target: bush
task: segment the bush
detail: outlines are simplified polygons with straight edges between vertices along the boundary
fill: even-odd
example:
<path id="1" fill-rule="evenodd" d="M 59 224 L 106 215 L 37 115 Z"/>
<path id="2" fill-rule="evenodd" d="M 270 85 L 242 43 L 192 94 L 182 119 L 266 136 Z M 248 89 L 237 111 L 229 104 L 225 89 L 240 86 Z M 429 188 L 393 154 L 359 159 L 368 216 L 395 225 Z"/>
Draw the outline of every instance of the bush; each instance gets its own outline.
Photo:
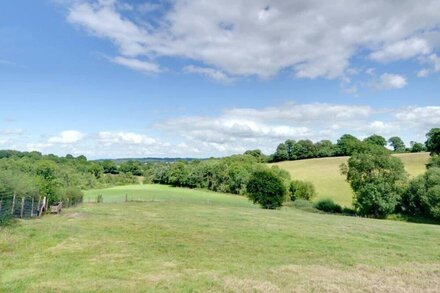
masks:
<path id="1" fill-rule="evenodd" d="M 317 195 L 314 187 L 312 183 L 311 182 L 295 180 L 290 182 L 288 190 L 289 194 L 291 200 L 294 201 L 298 199 L 310 200 Z"/>
<path id="2" fill-rule="evenodd" d="M 315 208 L 321 211 L 329 213 L 342 213 L 342 207 L 334 202 L 332 199 L 320 199 L 322 200 L 318 200 L 314 205 Z"/>
<path id="3" fill-rule="evenodd" d="M 79 188 L 75 187 L 68 187 L 64 192 L 63 200 L 65 201 L 68 200 L 69 204 L 70 204 L 74 205 L 82 202 L 84 194 L 83 193 Z"/>
<path id="4" fill-rule="evenodd" d="M 8 226 L 10 224 L 11 218 L 9 213 L 4 213 L 6 214 L 0 214 L 0 227 L 3 226 Z"/>
<path id="5" fill-rule="evenodd" d="M 285 197 L 286 191 L 283 181 L 278 177 L 270 170 L 259 170 L 261 171 L 256 171 L 252 174 L 250 179 L 246 186 L 248 198 L 253 201 L 254 204 L 259 203 L 262 208 L 269 209 L 275 209 L 281 207 Z"/>

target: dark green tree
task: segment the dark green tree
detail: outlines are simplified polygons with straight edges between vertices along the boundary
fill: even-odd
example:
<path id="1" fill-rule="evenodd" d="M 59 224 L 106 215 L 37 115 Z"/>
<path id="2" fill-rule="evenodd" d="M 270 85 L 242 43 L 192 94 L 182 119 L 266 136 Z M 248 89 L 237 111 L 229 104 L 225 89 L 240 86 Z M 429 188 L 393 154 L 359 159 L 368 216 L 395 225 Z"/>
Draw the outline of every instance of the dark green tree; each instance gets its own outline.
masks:
<path id="1" fill-rule="evenodd" d="M 410 143 L 411 147 L 410 151 L 413 152 L 413 153 L 426 151 L 426 148 L 424 144 L 418 142 L 412 141 Z"/>
<path id="2" fill-rule="evenodd" d="M 428 151 L 429 151 L 431 155 L 439 155 L 440 153 L 440 128 L 433 128 L 426 134 L 427 140 L 425 144 Z"/>
<path id="3" fill-rule="evenodd" d="M 285 186 L 282 180 L 275 175 L 272 171 L 268 170 L 260 170 L 254 172 L 246 186 L 248 198 L 253 201 L 254 204 L 259 204 L 262 208 L 267 209 L 275 209 L 281 207 L 285 198 L 286 190 Z"/>
<path id="4" fill-rule="evenodd" d="M 274 161 L 284 161 L 289 159 L 289 156 L 287 147 L 285 143 L 280 143 L 282 144 L 279 144 L 274 155 Z"/>
<path id="5" fill-rule="evenodd" d="M 354 200 L 354 206 L 360 215 L 382 218 L 395 211 L 396 206 L 400 200 L 402 195 L 405 190 L 407 178 L 403 163 L 397 158 L 390 155 L 383 147 L 371 145 L 370 148 L 366 149 L 361 152 L 355 152 L 348 161 L 348 166 L 344 164 L 341 167 L 342 173 L 346 175 L 347 179 L 355 193 Z"/>
<path id="6" fill-rule="evenodd" d="M 374 134 L 368 137 L 363 140 L 366 144 L 367 143 L 379 146 L 385 147 L 387 143 L 386 139 L 380 135 Z"/>
<path id="7" fill-rule="evenodd" d="M 392 136 L 394 137 L 389 138 L 388 142 L 391 146 L 393 148 L 394 152 L 404 152 L 406 147 L 405 146 L 405 145 L 401 138 L 397 136 Z"/>
<path id="8" fill-rule="evenodd" d="M 336 151 L 337 155 L 344 156 L 348 156 L 352 154 L 359 146 L 361 142 L 357 138 L 352 135 L 348 134 L 344 134 L 340 139 L 338 139 L 336 146 Z"/>

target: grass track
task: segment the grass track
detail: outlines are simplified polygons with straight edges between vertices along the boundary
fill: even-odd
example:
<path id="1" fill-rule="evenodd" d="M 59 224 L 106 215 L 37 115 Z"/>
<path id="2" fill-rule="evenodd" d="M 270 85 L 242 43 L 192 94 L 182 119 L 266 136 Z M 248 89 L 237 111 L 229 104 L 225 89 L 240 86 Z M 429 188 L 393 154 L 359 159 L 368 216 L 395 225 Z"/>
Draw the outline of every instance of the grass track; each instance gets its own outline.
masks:
<path id="1" fill-rule="evenodd" d="M 289 161 L 271 164 L 276 165 L 288 171 L 291 175 L 292 179 L 305 180 L 312 182 L 317 190 L 318 198 L 331 198 L 340 204 L 349 207 L 352 205 L 352 199 L 353 193 L 349 185 L 345 180 L 345 177 L 340 174 L 339 168 L 340 164 L 347 162 L 348 157 L 333 157 L 331 158 L 324 158 L 303 160 Z M 394 155 L 401 159 L 405 166 L 405 170 L 413 177 L 423 173 L 425 170 L 425 165 L 429 158 L 429 153 L 407 153 Z"/>
<path id="2" fill-rule="evenodd" d="M 318 291 L 369 292 L 386 291 L 391 292 L 440 290 L 440 226 L 308 213 L 291 208 L 274 211 L 261 210 L 242 197 L 154 185 L 139 185 L 86 192 L 88 197 L 94 198 L 98 194 L 104 194 L 104 204 L 88 204 L 68 210 L 61 216 L 54 215 L 31 221 L 20 221 L 17 226 L 0 230 L 0 292 L 77 292 L 104 291 L 125 292 L 129 291 L 240 292 Z M 110 203 L 126 193 L 153 201 L 140 203 Z"/>

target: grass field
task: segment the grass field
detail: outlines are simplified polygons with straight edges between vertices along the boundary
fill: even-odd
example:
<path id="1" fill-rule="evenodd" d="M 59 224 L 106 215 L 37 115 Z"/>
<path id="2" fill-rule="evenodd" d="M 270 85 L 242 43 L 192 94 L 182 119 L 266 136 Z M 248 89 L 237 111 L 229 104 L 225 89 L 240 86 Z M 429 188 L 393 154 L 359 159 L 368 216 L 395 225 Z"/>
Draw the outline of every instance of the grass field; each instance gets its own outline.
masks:
<path id="1" fill-rule="evenodd" d="M 276 211 L 263 210 L 253 205 L 243 197 L 195 190 L 181 189 L 155 185 L 139 185 L 86 192 L 87 199 L 100 194 L 104 196 L 104 204 L 86 203 L 78 207 L 64 210 L 63 215 L 49 215 L 37 220 L 19 221 L 14 227 L 0 228 L 0 292 L 89 292 L 96 291 L 131 292 L 160 291 L 207 292 L 301 292 L 305 291 L 360 292 L 432 292 L 440 290 L 440 226 L 309 213 L 289 207 Z M 144 198 L 150 202 L 116 202 L 124 199 L 126 193 L 132 198 Z"/>
<path id="2" fill-rule="evenodd" d="M 288 161 L 272 164 L 270 165 L 276 165 L 288 171 L 291 175 L 292 179 L 305 180 L 312 182 L 317 190 L 318 198 L 331 198 L 340 204 L 349 207 L 352 205 L 352 199 L 353 193 L 349 185 L 345 180 L 344 176 L 340 174 L 339 165 L 347 162 L 348 157 L 333 157 L 331 158 L 324 158 L 292 161 Z M 400 154 L 394 155 L 403 161 L 406 170 L 412 177 L 421 174 L 425 171 L 425 166 L 429 157 L 429 153 L 409 153 L 407 154 Z"/>

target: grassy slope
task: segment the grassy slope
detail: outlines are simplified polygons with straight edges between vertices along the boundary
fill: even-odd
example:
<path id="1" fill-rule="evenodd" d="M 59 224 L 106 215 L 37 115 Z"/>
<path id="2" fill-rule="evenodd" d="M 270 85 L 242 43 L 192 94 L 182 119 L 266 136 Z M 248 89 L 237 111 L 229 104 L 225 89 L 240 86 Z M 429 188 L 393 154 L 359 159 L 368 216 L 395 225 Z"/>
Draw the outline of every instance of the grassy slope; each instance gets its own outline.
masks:
<path id="1" fill-rule="evenodd" d="M 279 211 L 262 210 L 250 203 L 243 197 L 159 186 L 146 185 L 87 192 L 87 196 L 94 198 L 98 194 L 104 194 L 104 202 L 117 201 L 127 193 L 133 197 L 144 197 L 151 202 L 88 204 L 66 211 L 60 216 L 53 215 L 37 220 L 19 222 L 18 226 L 0 230 L 0 292 L 117 291 L 121 292 L 134 291 L 259 291 L 263 292 L 290 291 L 342 291 L 346 292 L 367 291 L 410 292 L 440 289 L 440 226 L 306 213 L 292 208 L 284 208 Z"/>
<path id="2" fill-rule="evenodd" d="M 282 162 L 273 164 L 289 171 L 293 179 L 305 180 L 310 181 L 314 184 L 318 194 L 318 198 L 324 198 L 328 197 L 345 206 L 351 206 L 352 200 L 352 191 L 349 185 L 339 171 L 339 165 L 342 163 L 346 163 L 348 157 L 335 157 L 333 158 L 325 158 Z M 426 163 L 429 157 L 428 153 L 411 153 L 407 154 L 399 154 L 395 156 L 400 158 L 405 165 L 405 169 L 411 176 L 415 176 L 424 172 Z"/>

